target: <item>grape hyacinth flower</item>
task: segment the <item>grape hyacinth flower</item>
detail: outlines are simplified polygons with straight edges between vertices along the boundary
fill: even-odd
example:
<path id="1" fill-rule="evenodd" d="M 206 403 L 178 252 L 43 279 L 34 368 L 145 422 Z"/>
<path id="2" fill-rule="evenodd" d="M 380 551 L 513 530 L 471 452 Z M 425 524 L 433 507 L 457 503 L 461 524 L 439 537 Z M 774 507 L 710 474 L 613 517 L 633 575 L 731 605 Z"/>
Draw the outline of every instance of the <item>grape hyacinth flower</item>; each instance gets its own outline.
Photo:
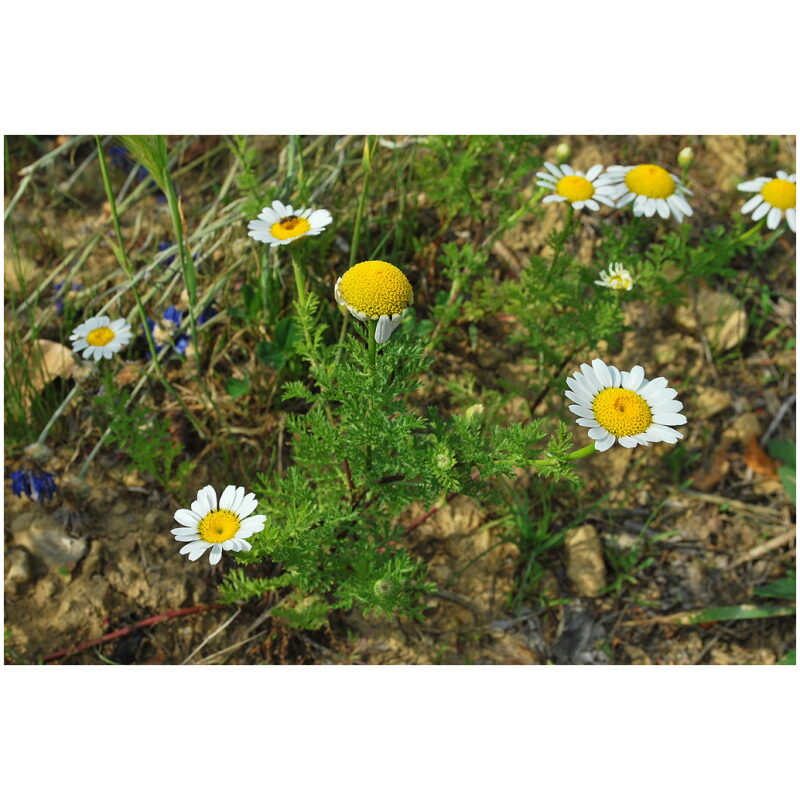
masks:
<path id="1" fill-rule="evenodd" d="M 11 475 L 12 490 L 15 495 L 20 497 L 24 494 L 34 501 L 39 502 L 50 500 L 57 491 L 54 475 L 44 470 L 38 469 L 14 470 Z"/>

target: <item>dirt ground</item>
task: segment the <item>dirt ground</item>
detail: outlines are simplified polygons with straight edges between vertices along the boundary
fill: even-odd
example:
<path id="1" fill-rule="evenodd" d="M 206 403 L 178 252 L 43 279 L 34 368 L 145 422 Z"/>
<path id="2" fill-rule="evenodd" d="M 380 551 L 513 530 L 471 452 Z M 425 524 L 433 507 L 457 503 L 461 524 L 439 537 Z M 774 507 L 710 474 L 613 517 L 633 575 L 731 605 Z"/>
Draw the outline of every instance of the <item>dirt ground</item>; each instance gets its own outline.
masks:
<path id="1" fill-rule="evenodd" d="M 527 559 L 496 519 L 468 498 L 457 496 L 420 522 L 429 509 L 410 508 L 408 546 L 427 565 L 440 590 L 429 597 L 424 621 L 366 619 L 358 614 L 337 614 L 319 631 L 295 631 L 268 613 L 274 599 L 268 595 L 239 607 L 219 605 L 216 588 L 227 566 L 185 561 L 169 534 L 174 505 L 119 457 L 109 453 L 97 458 L 86 485 L 65 484 L 58 505 L 48 508 L 14 496 L 5 482 L 5 663 L 104 664 L 774 664 L 796 645 L 794 616 L 686 625 L 664 618 L 679 611 L 753 602 L 753 588 L 786 575 L 795 560 L 795 511 L 760 440 L 795 391 L 795 351 L 758 340 L 748 327 L 744 304 L 722 286 L 703 286 L 691 306 L 658 316 L 636 302 L 626 307 L 628 330 L 613 355 L 616 364 L 645 363 L 679 389 L 690 424 L 680 448 L 691 464 L 691 487 L 666 480 L 678 458 L 668 448 L 618 448 L 581 462 L 585 497 L 607 498 L 536 562 L 541 574 L 534 592 L 519 597 L 520 577 Z M 698 219 L 723 196 L 730 202 L 731 179 L 757 161 L 755 142 L 725 136 L 703 138 L 695 173 Z M 524 217 L 495 251 L 497 273 L 541 250 L 559 217 L 554 203 L 542 221 Z M 515 350 L 497 340 L 468 355 L 453 353 L 441 361 L 441 371 L 468 368 L 490 381 L 515 377 Z M 794 242 L 788 235 L 777 241 L 769 274 L 788 301 L 773 304 L 771 320 L 786 322 L 786 337 L 795 335 Z M 578 169 L 609 160 L 606 148 L 576 136 L 572 164 Z M 57 449 L 48 469 L 66 475 L 76 457 L 74 446 Z M 795 407 L 774 428 L 772 436 L 795 441 Z M 575 244 L 582 257 L 591 258 L 592 232 L 586 229 Z M 66 655 L 62 652 L 129 628 L 130 632 Z M 553 496 L 554 508 L 563 513 L 572 501 L 567 492 Z M 565 402 L 560 390 L 547 396 L 541 412 Z M 730 358 L 709 358 L 710 344 L 716 353 L 738 354 Z M 518 486 L 535 479 L 530 473 L 517 475 Z M 649 137 L 639 137 L 639 149 L 648 153 Z M 202 486 L 202 464 L 193 479 Z"/>

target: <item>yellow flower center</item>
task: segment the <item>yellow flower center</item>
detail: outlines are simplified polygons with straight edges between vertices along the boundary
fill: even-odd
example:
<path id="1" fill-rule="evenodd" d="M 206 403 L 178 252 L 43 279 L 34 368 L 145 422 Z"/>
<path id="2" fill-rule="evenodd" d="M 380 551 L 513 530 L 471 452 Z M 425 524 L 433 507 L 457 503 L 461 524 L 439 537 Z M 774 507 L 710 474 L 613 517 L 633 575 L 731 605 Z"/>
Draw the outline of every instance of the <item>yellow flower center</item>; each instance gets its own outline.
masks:
<path id="1" fill-rule="evenodd" d="M 584 177 L 576 175 L 570 175 L 559 180 L 556 186 L 556 192 L 571 202 L 582 201 L 592 198 L 594 194 L 594 188 L 591 182 Z"/>
<path id="2" fill-rule="evenodd" d="M 87 334 L 86 339 L 89 345 L 99 347 L 106 345 L 115 338 L 115 334 L 109 327 L 98 327 Z"/>
<path id="3" fill-rule="evenodd" d="M 651 164 L 644 164 L 633 168 L 625 176 L 625 182 L 629 189 L 636 194 L 658 199 L 663 199 L 672 195 L 675 190 L 675 182 L 666 170 L 659 166 Z"/>
<path id="4" fill-rule="evenodd" d="M 282 240 L 300 237 L 306 234 L 311 228 L 310 224 L 306 218 L 292 215 L 281 219 L 273 224 L 270 228 L 271 234 L 276 238 Z"/>
<path id="5" fill-rule="evenodd" d="M 234 537 L 240 527 L 240 521 L 237 515 L 233 512 L 229 510 L 217 510 L 209 513 L 199 522 L 198 529 L 201 539 L 207 542 L 214 543 L 220 543 L 228 540 Z"/>
<path id="6" fill-rule="evenodd" d="M 399 314 L 413 302 L 413 290 L 405 275 L 396 267 L 384 261 L 368 261 L 357 264 L 346 271 L 342 277 L 339 289 L 346 304 L 374 319 L 384 315 Z"/>
<path id="7" fill-rule="evenodd" d="M 628 436 L 644 433 L 649 427 L 653 420 L 651 409 L 645 400 L 638 394 L 631 390 L 620 388 L 608 388 L 603 390 L 595 397 L 592 407 L 597 422 L 607 431 L 617 437 Z"/>
<path id="8" fill-rule="evenodd" d="M 763 186 L 760 192 L 765 201 L 774 207 L 784 210 L 796 207 L 796 184 L 786 180 L 775 178 Z"/>

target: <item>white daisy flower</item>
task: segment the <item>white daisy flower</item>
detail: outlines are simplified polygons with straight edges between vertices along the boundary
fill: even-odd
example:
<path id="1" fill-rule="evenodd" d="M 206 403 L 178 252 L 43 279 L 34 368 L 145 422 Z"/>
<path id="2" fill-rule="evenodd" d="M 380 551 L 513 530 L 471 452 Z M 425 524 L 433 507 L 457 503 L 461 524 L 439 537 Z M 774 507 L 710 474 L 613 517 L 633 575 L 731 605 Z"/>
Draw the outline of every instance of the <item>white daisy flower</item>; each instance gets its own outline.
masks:
<path id="1" fill-rule="evenodd" d="M 782 170 L 777 172 L 775 178 L 761 177 L 739 184 L 737 188 L 741 191 L 757 193 L 745 203 L 741 209 L 741 213 L 746 215 L 752 212 L 752 218 L 755 222 L 767 216 L 766 226 L 771 230 L 776 230 L 784 214 L 788 225 L 792 231 L 796 233 L 796 174 L 788 175 Z"/>
<path id="2" fill-rule="evenodd" d="M 316 236 L 323 232 L 326 226 L 332 222 L 332 215 L 325 209 L 302 209 L 294 210 L 291 205 L 285 205 L 276 199 L 271 208 L 267 207 L 262 210 L 257 219 L 248 223 L 248 235 L 257 241 L 269 244 L 273 247 L 287 244 L 305 236 Z"/>
<path id="3" fill-rule="evenodd" d="M 606 451 L 617 441 L 623 446 L 629 448 L 661 441 L 673 444 L 684 435 L 669 426 L 687 424 L 687 418 L 679 412 L 684 405 L 675 399 L 677 391 L 667 388 L 667 379 L 660 377 L 648 382 L 641 366 L 634 366 L 630 372 L 622 371 L 613 366 L 607 366 L 601 359 L 594 359 L 591 366 L 582 363 L 581 370 L 566 379 L 570 389 L 564 394 L 575 403 L 568 408 L 578 416 L 577 423 L 587 428 L 589 437 L 594 440 L 597 451 Z"/>
<path id="4" fill-rule="evenodd" d="M 664 219 L 674 216 L 679 223 L 683 221 L 684 216 L 693 216 L 693 211 L 683 195 L 693 193 L 684 186 L 679 177 L 654 164 L 644 164 L 636 166 L 610 166 L 606 172 L 612 178 L 617 199 L 617 209 L 634 200 L 633 211 L 635 216 L 651 217 L 656 213 Z"/>
<path id="5" fill-rule="evenodd" d="M 593 211 L 599 211 L 598 200 L 614 208 L 614 192 L 609 189 L 612 180 L 606 175 L 601 175 L 603 168 L 601 164 L 594 165 L 585 173 L 574 170 L 568 164 L 555 165 L 550 162 L 545 162 L 544 166 L 547 172 L 537 172 L 537 185 L 555 192 L 543 198 L 542 203 L 559 202 L 568 202 L 576 211 L 586 207 Z"/>
<path id="6" fill-rule="evenodd" d="M 405 275 L 396 267 L 384 261 L 368 261 L 357 264 L 349 269 L 335 282 L 335 299 L 340 305 L 344 305 L 353 316 L 364 322 L 370 319 L 378 321 L 375 333 L 375 339 L 378 344 L 386 342 L 408 312 L 413 301 L 413 290 Z"/>
<path id="7" fill-rule="evenodd" d="M 602 270 L 599 276 L 601 279 L 593 282 L 597 285 L 613 289 L 618 291 L 623 290 L 631 291 L 633 284 L 633 279 L 629 271 L 625 268 L 621 262 L 609 263 L 608 271 Z"/>
<path id="8" fill-rule="evenodd" d="M 129 325 L 124 319 L 117 319 L 112 322 L 109 317 L 104 315 L 91 318 L 77 326 L 70 335 L 73 349 L 76 353 L 83 351 L 83 357 L 88 359 L 93 357 L 97 362 L 103 358 L 111 359 L 114 354 L 120 351 L 122 347 L 128 344 L 134 336 Z"/>
<path id="9" fill-rule="evenodd" d="M 246 539 L 264 528 L 266 520 L 264 515 L 249 516 L 258 506 L 254 493 L 245 494 L 244 487 L 227 486 L 218 501 L 214 487 L 207 485 L 197 492 L 197 498 L 191 505 L 191 509 L 180 509 L 174 513 L 175 520 L 185 527 L 171 529 L 176 541 L 189 542 L 180 549 L 180 554 L 187 554 L 190 561 L 198 560 L 210 547 L 209 561 L 213 565 L 220 561 L 223 550 L 236 552 L 250 550 L 252 545 Z"/>

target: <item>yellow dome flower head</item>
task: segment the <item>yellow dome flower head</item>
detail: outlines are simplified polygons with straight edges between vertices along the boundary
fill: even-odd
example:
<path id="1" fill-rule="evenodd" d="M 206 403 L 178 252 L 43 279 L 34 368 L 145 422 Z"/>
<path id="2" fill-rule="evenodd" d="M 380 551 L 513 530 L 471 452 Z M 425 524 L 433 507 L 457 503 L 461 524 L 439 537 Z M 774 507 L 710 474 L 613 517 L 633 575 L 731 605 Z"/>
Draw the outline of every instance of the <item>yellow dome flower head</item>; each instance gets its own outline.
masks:
<path id="1" fill-rule="evenodd" d="M 378 321 L 375 333 L 375 341 L 379 344 L 386 342 L 408 312 L 413 300 L 413 290 L 405 275 L 396 267 L 384 261 L 365 261 L 357 264 L 346 271 L 337 281 L 335 287 L 335 298 L 340 305 L 344 305 L 353 316 L 364 322 L 370 319 Z"/>

